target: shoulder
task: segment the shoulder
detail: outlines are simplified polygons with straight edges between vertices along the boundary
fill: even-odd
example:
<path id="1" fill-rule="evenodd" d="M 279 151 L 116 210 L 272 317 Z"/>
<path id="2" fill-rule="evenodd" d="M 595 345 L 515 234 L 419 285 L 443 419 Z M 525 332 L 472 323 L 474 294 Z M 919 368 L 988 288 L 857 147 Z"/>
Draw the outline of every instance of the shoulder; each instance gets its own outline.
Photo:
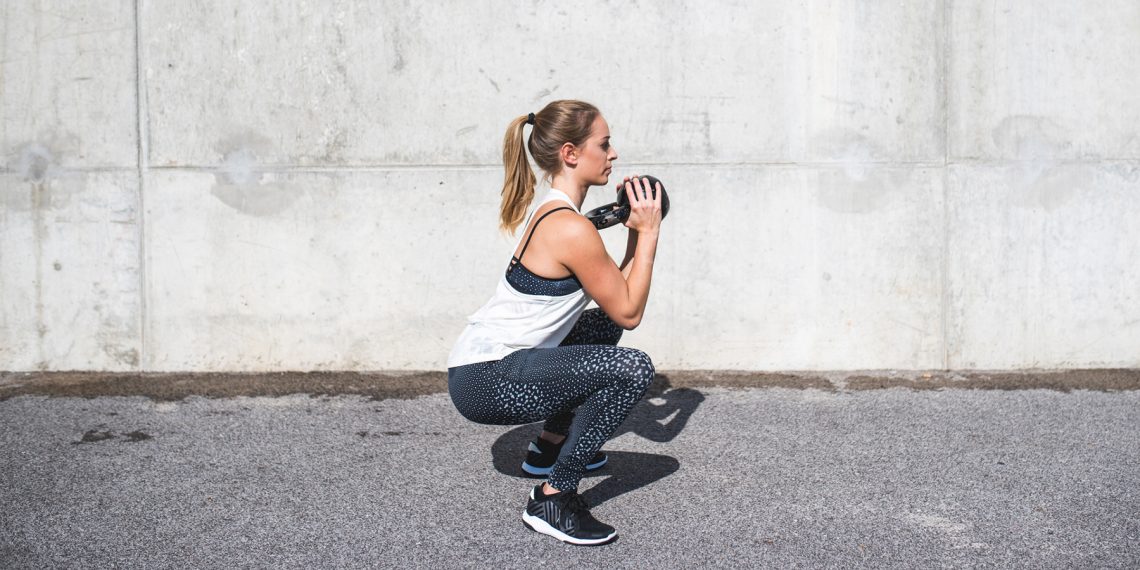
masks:
<path id="1" fill-rule="evenodd" d="M 573 263 L 573 260 L 581 260 L 598 258 L 606 254 L 605 246 L 597 228 L 588 219 L 572 210 L 559 211 L 556 215 L 559 215 L 557 234 L 556 239 L 560 242 L 564 264 Z"/>
<path id="2" fill-rule="evenodd" d="M 564 209 L 553 213 L 549 218 L 556 218 L 559 229 L 559 233 L 563 238 L 577 239 L 600 238 L 597 230 L 592 223 L 584 216 L 571 209 Z"/>
<path id="3" fill-rule="evenodd" d="M 547 243 L 560 242 L 564 244 L 571 243 L 576 244 L 568 250 L 575 251 L 584 248 L 591 248 L 595 245 L 603 247 L 603 243 L 596 227 L 583 215 L 568 207 L 561 210 L 559 205 L 552 208 L 543 208 L 539 209 L 539 215 L 544 217 L 542 221 L 542 226 L 550 226 L 543 232 L 538 232 L 545 234 Z"/>

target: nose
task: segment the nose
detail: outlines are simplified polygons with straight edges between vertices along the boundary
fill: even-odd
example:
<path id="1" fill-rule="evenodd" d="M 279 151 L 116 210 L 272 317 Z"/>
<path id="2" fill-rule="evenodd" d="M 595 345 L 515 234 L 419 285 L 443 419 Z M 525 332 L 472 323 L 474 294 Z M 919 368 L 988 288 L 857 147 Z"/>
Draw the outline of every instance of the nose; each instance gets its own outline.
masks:
<path id="1" fill-rule="evenodd" d="M 615 147 L 611 146 L 610 150 L 609 157 L 608 157 L 610 161 L 615 161 L 618 159 L 618 155 Z"/>

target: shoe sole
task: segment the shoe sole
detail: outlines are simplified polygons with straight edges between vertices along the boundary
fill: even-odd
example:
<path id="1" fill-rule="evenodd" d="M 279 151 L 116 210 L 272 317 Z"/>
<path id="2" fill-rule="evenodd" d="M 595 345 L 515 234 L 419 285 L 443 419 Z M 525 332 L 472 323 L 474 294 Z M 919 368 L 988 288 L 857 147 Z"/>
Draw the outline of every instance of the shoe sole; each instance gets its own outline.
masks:
<path id="1" fill-rule="evenodd" d="M 572 537 L 556 529 L 540 518 L 532 516 L 523 511 L 523 520 L 524 524 L 529 530 L 550 536 L 569 544 L 581 546 L 599 546 L 611 542 L 617 538 L 617 533 L 616 531 L 605 537 L 597 539 L 580 539 Z"/>
<path id="2" fill-rule="evenodd" d="M 524 461 L 522 465 L 522 470 L 530 475 L 539 476 L 548 476 L 554 467 L 548 467 L 544 468 L 540 467 L 535 467 Z M 585 470 L 590 471 L 595 470 L 605 465 L 608 461 L 608 456 L 600 462 L 593 464 L 588 464 Z"/>

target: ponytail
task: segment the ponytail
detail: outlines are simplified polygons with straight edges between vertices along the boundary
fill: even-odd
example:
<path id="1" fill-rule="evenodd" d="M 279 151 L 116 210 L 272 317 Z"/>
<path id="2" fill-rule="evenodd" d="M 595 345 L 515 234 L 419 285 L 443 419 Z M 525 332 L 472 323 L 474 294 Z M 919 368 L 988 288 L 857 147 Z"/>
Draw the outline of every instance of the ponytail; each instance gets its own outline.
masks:
<path id="1" fill-rule="evenodd" d="M 560 172 L 563 167 L 560 156 L 560 149 L 567 141 L 577 146 L 583 146 L 590 135 L 592 123 L 600 114 L 597 108 L 589 103 L 573 100 L 558 100 L 550 103 L 538 112 L 518 117 L 511 122 L 504 137 L 503 156 L 505 171 L 505 180 L 501 194 L 500 229 L 512 234 L 523 221 L 527 209 L 534 197 L 536 179 L 527 158 L 527 150 L 548 179 Z M 534 125 L 529 139 L 524 142 L 524 128 L 526 124 Z"/>
<path id="2" fill-rule="evenodd" d="M 524 137 L 524 128 L 528 121 L 528 116 L 520 116 L 511 122 L 504 137 L 503 146 L 503 157 L 505 172 L 505 179 L 501 195 L 500 230 L 513 234 L 525 217 L 526 209 L 533 199 L 536 179 L 527 159 Z"/>

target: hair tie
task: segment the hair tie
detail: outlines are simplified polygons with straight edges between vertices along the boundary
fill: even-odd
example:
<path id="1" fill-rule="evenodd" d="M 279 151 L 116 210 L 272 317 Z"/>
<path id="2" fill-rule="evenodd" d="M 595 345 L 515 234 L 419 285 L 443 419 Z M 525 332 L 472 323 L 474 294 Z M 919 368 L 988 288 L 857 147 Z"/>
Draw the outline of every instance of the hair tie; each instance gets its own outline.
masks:
<path id="1" fill-rule="evenodd" d="M 529 113 L 527 119 L 527 124 L 535 125 L 535 114 L 533 113 Z"/>

